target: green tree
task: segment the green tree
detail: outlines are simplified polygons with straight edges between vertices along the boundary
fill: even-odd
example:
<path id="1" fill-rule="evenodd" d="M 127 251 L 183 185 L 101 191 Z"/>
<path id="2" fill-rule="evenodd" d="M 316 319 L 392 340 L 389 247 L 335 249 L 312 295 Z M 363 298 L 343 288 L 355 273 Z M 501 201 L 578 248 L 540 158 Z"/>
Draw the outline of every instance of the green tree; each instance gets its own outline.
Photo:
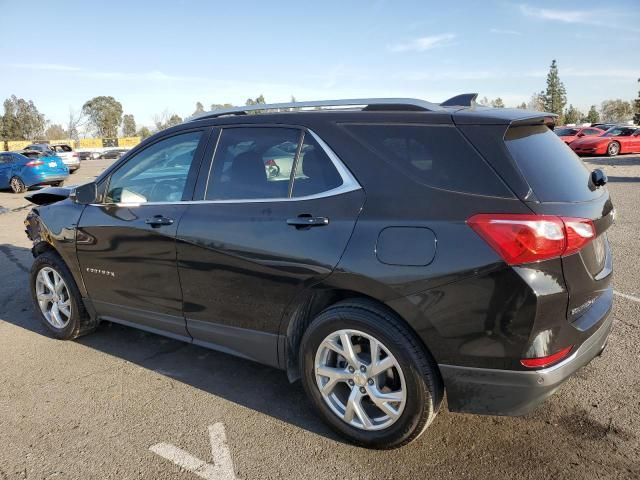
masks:
<path id="1" fill-rule="evenodd" d="M 551 64 L 549 72 L 547 76 L 547 87 L 542 96 L 542 101 L 546 112 L 557 114 L 559 117 L 559 123 L 561 123 L 564 111 L 567 101 L 566 90 L 563 83 L 560 80 L 556 60 L 554 59 Z"/>
<path id="2" fill-rule="evenodd" d="M 61 125 L 57 124 L 52 124 L 45 130 L 44 135 L 47 140 L 56 140 L 63 139 L 67 138 L 67 132 Z"/>
<path id="3" fill-rule="evenodd" d="M 4 101 L 4 114 L 2 118 L 2 132 L 0 132 L 0 138 L 7 140 L 32 140 L 44 137 L 44 133 L 46 121 L 44 115 L 39 112 L 33 101 L 20 98 L 13 95 Z"/>
<path id="4" fill-rule="evenodd" d="M 491 101 L 491 107 L 496 108 L 505 108 L 505 106 L 503 100 L 499 97 L 495 98 L 497 99 Z"/>
<path id="5" fill-rule="evenodd" d="M 476 103 L 482 106 L 489 106 L 490 104 L 490 100 L 485 96 L 484 96 L 479 100 Z"/>
<path id="6" fill-rule="evenodd" d="M 231 108 L 233 107 L 233 105 L 229 103 L 219 104 L 214 104 L 211 104 L 211 110 L 215 110 Z"/>
<path id="7" fill-rule="evenodd" d="M 543 91 L 538 93 L 533 93 L 527 105 L 527 109 L 537 111 L 545 111 L 543 96 Z"/>
<path id="8" fill-rule="evenodd" d="M 564 111 L 564 120 L 566 124 L 575 124 L 579 123 L 583 116 L 582 112 L 581 112 L 570 104 L 568 108 Z"/>
<path id="9" fill-rule="evenodd" d="M 150 129 L 148 127 L 144 126 L 140 128 L 137 133 L 137 136 L 141 137 L 143 140 L 147 138 L 152 135 L 152 133 Z"/>
<path id="10" fill-rule="evenodd" d="M 255 99 L 248 98 L 245 103 L 245 105 L 250 106 L 257 105 L 266 104 L 265 98 L 264 98 L 263 94 L 261 94 Z M 254 114 L 260 113 L 260 110 L 255 110 L 257 111 L 252 111 L 247 113 Z"/>
<path id="11" fill-rule="evenodd" d="M 202 103 L 201 102 L 197 102 L 196 104 L 196 108 L 192 115 L 193 116 L 198 115 L 204 113 L 204 107 Z"/>
<path id="12" fill-rule="evenodd" d="M 167 110 L 166 110 L 160 114 L 155 116 L 154 120 L 156 131 L 160 131 L 165 129 L 179 124 L 183 122 L 183 119 L 178 115 L 174 113 L 171 113 Z"/>
<path id="13" fill-rule="evenodd" d="M 640 125 L 640 89 L 639 87 L 638 96 L 634 101 L 634 114 L 633 121 L 636 125 Z M 640 77 L 638 80 L 638 84 L 640 85 Z"/>
<path id="14" fill-rule="evenodd" d="M 123 107 L 121 103 L 111 96 L 99 96 L 93 98 L 85 103 L 82 108 L 83 114 L 87 116 L 90 124 L 94 127 L 99 137 L 106 138 L 116 138 L 118 129 L 122 122 Z"/>
<path id="15" fill-rule="evenodd" d="M 600 116 L 597 110 L 595 105 L 592 105 L 589 110 L 586 117 L 585 118 L 585 122 L 592 123 L 590 124 L 596 123 L 600 121 Z"/>
<path id="16" fill-rule="evenodd" d="M 610 99 L 602 102 L 600 112 L 601 119 L 605 122 L 614 122 L 619 123 L 631 121 L 633 117 L 633 108 L 632 103 L 621 99 Z"/>
<path id="17" fill-rule="evenodd" d="M 132 137 L 136 135 L 136 125 L 134 117 L 132 114 L 124 114 L 122 122 L 122 129 L 124 137 Z"/>
<path id="18" fill-rule="evenodd" d="M 521 109 L 527 109 L 527 105 L 526 102 L 523 102 L 516 107 L 516 108 Z"/>

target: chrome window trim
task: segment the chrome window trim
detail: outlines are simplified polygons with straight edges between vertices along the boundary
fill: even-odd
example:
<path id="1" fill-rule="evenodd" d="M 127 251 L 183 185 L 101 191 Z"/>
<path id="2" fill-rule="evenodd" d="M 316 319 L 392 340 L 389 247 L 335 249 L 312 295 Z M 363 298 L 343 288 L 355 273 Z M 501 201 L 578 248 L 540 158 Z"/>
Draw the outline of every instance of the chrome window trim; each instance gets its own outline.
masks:
<path id="1" fill-rule="evenodd" d="M 170 202 L 121 203 L 108 203 L 90 204 L 93 206 L 102 206 L 137 207 L 145 205 L 184 205 L 207 204 L 228 204 L 251 203 L 267 203 L 282 202 L 303 201 L 312 200 L 335 196 L 362 189 L 362 187 L 333 150 L 312 130 L 302 128 L 303 131 L 310 134 L 318 143 L 327 155 L 338 172 L 343 182 L 340 186 L 326 191 L 311 195 L 296 197 L 241 199 L 193 200 Z M 224 129 L 225 128 L 221 128 L 215 147 L 207 176 L 207 185 L 205 188 L 205 198 L 208 187 L 209 179 L 218 145 Z M 259 125 L 252 126 L 254 128 L 259 128 Z M 241 128 L 234 126 L 230 128 Z"/>

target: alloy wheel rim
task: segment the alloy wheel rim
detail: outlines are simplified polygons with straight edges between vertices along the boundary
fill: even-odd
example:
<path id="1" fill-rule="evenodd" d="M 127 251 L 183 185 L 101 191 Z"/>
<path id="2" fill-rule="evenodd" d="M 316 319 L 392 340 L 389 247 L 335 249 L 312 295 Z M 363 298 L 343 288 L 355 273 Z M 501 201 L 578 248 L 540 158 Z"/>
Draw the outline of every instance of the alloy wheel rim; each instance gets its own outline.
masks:
<path id="1" fill-rule="evenodd" d="M 611 143 L 609 147 L 609 152 L 612 154 L 617 154 L 619 148 L 617 144 L 615 143 Z"/>
<path id="2" fill-rule="evenodd" d="M 315 376 L 316 384 L 323 399 L 335 415 L 350 426 L 367 431 L 379 430 L 387 428 L 396 422 L 402 414 L 406 405 L 406 387 L 404 375 L 398 361 L 386 346 L 373 336 L 357 330 L 345 329 L 331 333 L 323 340 L 318 348 L 315 358 Z"/>
<path id="3" fill-rule="evenodd" d="M 72 310 L 69 289 L 60 274 L 51 267 L 44 267 L 38 272 L 36 280 L 36 297 L 41 312 L 49 324 L 56 328 L 60 329 L 67 326 L 71 318 Z"/>
<path id="4" fill-rule="evenodd" d="M 11 181 L 12 188 L 16 191 L 17 191 L 21 190 L 21 186 L 20 182 L 17 178 L 13 178 Z"/>

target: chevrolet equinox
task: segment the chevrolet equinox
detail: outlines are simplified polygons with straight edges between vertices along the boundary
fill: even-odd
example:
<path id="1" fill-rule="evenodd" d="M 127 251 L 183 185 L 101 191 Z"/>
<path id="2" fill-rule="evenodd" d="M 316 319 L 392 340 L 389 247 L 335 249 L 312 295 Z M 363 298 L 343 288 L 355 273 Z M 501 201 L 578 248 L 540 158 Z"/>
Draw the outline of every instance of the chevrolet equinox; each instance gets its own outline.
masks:
<path id="1" fill-rule="evenodd" d="M 475 106 L 475 94 L 463 94 L 440 104 L 412 99 L 368 99 L 304 102 L 243 107 L 208 112 L 148 138 L 105 170 L 94 182 L 73 188 L 51 187 L 28 195 L 35 205 L 25 222 L 34 257 L 30 285 L 36 312 L 54 337 L 69 340 L 96 330 L 100 321 L 116 322 L 260 362 L 284 370 L 291 381 L 300 379 L 316 411 L 332 428 L 356 444 L 374 448 L 395 448 L 415 440 L 434 419 L 446 391 L 449 411 L 520 416 L 541 403 L 571 375 L 603 351 L 610 328 L 612 258 L 606 232 L 615 218 L 603 171 L 588 171 L 578 157 L 553 133 L 554 115 L 538 112 Z"/>

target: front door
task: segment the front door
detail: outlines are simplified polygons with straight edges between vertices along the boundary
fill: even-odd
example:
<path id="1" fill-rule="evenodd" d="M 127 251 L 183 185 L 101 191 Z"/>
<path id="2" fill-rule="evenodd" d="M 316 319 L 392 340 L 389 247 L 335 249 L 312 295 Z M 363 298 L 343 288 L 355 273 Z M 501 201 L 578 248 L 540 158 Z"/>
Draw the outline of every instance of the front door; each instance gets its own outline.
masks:
<path id="1" fill-rule="evenodd" d="M 80 219 L 77 232 L 77 253 L 86 289 L 98 314 L 101 318 L 165 333 L 181 338 L 188 338 L 182 311 L 182 299 L 176 263 L 175 239 L 177 227 L 186 207 L 184 200 L 189 199 L 193 188 L 193 172 L 197 170 L 206 134 L 198 130 L 175 134 L 159 140 L 130 157 L 112 173 L 100 189 L 104 190 L 103 202 L 86 206 Z"/>
<path id="2" fill-rule="evenodd" d="M 284 309 L 300 290 L 328 276 L 336 265 L 347 244 L 364 201 L 364 193 L 335 156 L 333 160 L 311 133 L 292 128 L 268 127 L 233 127 L 222 130 L 201 202 L 196 202 L 188 206 L 178 229 L 178 260 L 188 329 L 195 342 L 228 351 L 268 364 L 277 365 L 277 348 L 279 325 Z"/>

